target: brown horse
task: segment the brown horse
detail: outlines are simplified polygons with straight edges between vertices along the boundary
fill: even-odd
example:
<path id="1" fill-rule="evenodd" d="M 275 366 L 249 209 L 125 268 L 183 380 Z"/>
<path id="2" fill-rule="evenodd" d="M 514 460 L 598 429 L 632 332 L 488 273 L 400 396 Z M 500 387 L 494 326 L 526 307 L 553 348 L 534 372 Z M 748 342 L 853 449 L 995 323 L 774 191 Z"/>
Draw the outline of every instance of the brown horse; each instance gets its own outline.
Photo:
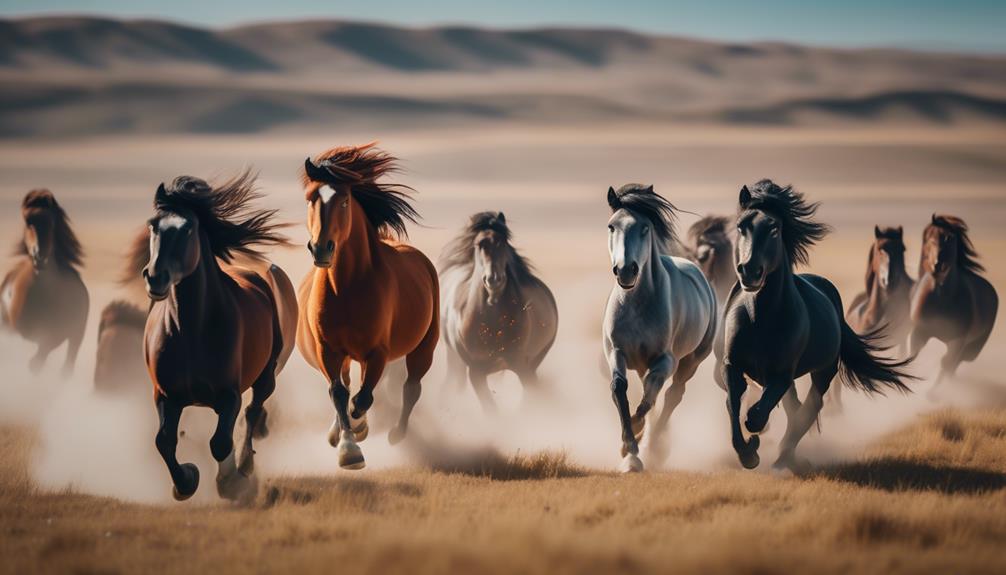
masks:
<path id="1" fill-rule="evenodd" d="M 109 303 L 102 311 L 99 324 L 95 368 L 93 381 L 94 389 L 99 392 L 110 393 L 129 392 L 142 389 L 135 384 L 147 378 L 147 369 L 143 356 L 143 337 L 147 319 L 147 311 L 124 300 L 116 300 Z"/>
<path id="2" fill-rule="evenodd" d="M 37 344 L 37 351 L 30 361 L 30 368 L 34 373 L 40 370 L 51 352 L 65 341 L 68 345 L 63 370 L 63 375 L 69 375 L 73 370 L 85 330 L 89 306 L 89 295 L 78 270 L 82 263 L 83 251 L 69 223 L 69 218 L 50 191 L 36 188 L 23 198 L 22 211 L 25 227 L 22 240 L 17 244 L 16 254 L 21 256 L 0 285 L 0 322 L 26 339 Z"/>
<path id="3" fill-rule="evenodd" d="M 952 378 L 961 362 L 974 360 L 987 342 L 994 325 L 998 306 L 998 296 L 992 285 L 978 274 L 985 270 L 977 260 L 977 254 L 968 235 L 968 227 L 962 219 L 953 216 L 933 214 L 931 222 L 924 230 L 919 269 L 919 278 L 911 297 L 910 315 L 914 325 L 910 338 L 910 353 L 914 357 L 933 336 L 947 345 L 947 350 L 941 361 L 941 369 L 930 395 L 948 378 Z"/>
<path id="4" fill-rule="evenodd" d="M 885 326 L 882 337 L 878 342 L 884 349 L 898 346 L 902 357 L 907 356 L 907 339 L 911 330 L 910 305 L 911 293 L 915 283 L 906 270 L 904 254 L 903 230 L 902 226 L 883 228 L 875 225 L 874 240 L 869 253 L 866 275 L 866 291 L 858 294 L 852 302 L 846 315 L 847 322 L 859 334 L 872 333 Z"/>
<path id="5" fill-rule="evenodd" d="M 483 212 L 473 215 L 463 232 L 445 249 L 440 263 L 443 294 L 441 317 L 447 349 L 449 377 L 463 382 L 466 365 L 468 378 L 485 411 L 494 412 L 496 407 L 486 381 L 487 374 L 505 370 L 515 371 L 527 393 L 538 389 L 537 369 L 554 343 L 558 325 L 556 302 L 550 290 L 534 273 L 530 263 L 510 244 L 511 233 L 503 212 Z"/>
<path id="6" fill-rule="evenodd" d="M 237 499 L 254 492 L 252 437 L 264 437 L 267 433 L 264 401 L 274 392 L 276 376 L 292 352 L 296 326 L 296 300 L 291 282 L 277 266 L 263 263 L 263 272 L 230 265 L 233 255 L 242 254 L 259 259 L 255 245 L 285 245 L 271 210 L 253 210 L 250 205 L 260 195 L 253 190 L 254 178 L 245 173 L 216 187 L 189 176 L 178 177 L 168 187 L 161 183 L 154 197 L 155 216 L 149 220 L 149 254 L 141 275 L 152 303 L 145 326 L 144 351 L 147 368 L 154 385 L 154 397 L 161 425 L 155 443 L 171 474 L 176 499 L 186 499 L 194 493 L 200 480 L 197 466 L 177 463 L 176 454 L 178 424 L 183 408 L 193 405 L 211 407 L 220 417 L 209 447 L 219 466 L 216 489 L 223 498 Z M 251 387 L 254 397 L 245 412 L 247 428 L 239 469 L 234 462 L 233 429 L 241 407 L 241 394 Z M 133 254 L 132 262 L 144 262 L 143 254 Z"/>
<path id="7" fill-rule="evenodd" d="M 373 391 L 389 361 L 405 356 L 408 375 L 403 388 L 403 404 L 398 424 L 388 435 L 393 445 L 405 437 L 411 413 L 421 393 L 421 378 L 429 370 L 439 335 L 439 290 L 437 272 L 429 259 L 415 248 L 392 241 L 406 234 L 405 221 L 415 222 L 419 216 L 409 202 L 408 188 L 376 182 L 395 167 L 395 159 L 370 145 L 334 148 L 305 163 L 304 186 L 308 209 L 309 249 L 316 269 L 308 273 L 299 289 L 300 312 L 297 345 L 307 362 L 326 376 L 337 417 L 329 432 L 329 442 L 338 448 L 340 467 L 360 470 L 366 463 L 358 444 L 368 433 L 366 413 L 373 403 Z M 343 376 L 351 361 L 360 362 L 363 373 L 362 387 L 350 403 L 349 383 Z"/>
<path id="8" fill-rule="evenodd" d="M 685 256 L 697 263 L 716 293 L 718 307 L 721 311 L 736 280 L 733 259 L 733 243 L 729 231 L 732 226 L 732 220 L 725 216 L 712 215 L 701 218 L 688 229 L 688 243 L 685 247 Z"/>

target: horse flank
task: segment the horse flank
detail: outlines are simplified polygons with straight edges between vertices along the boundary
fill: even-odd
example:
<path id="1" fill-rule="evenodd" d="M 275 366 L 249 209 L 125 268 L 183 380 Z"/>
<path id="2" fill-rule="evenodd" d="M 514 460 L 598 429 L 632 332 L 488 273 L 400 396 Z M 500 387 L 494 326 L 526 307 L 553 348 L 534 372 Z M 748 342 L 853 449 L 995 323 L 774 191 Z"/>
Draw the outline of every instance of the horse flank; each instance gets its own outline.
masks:
<path id="1" fill-rule="evenodd" d="M 318 190 L 309 185 L 313 182 L 349 186 L 353 197 L 363 210 L 368 220 L 375 228 L 381 238 L 395 240 L 408 237 L 406 222 L 417 224 L 420 216 L 411 203 L 412 188 L 403 184 L 378 183 L 377 180 L 389 174 L 399 172 L 398 159 L 375 147 L 376 141 L 360 146 L 343 146 L 330 149 L 318 155 L 312 163 L 322 170 L 304 169 L 301 175 L 302 183 L 307 190 L 308 202 Z"/>
<path id="2" fill-rule="evenodd" d="M 47 212 L 53 216 L 53 260 L 59 265 L 65 268 L 77 269 L 83 265 L 84 251 L 70 225 L 70 218 L 56 200 L 54 196 L 48 189 L 41 188 L 29 191 L 24 198 L 22 204 L 22 214 L 25 219 L 36 213 Z M 23 237 L 16 245 L 14 255 L 29 255 Z"/>

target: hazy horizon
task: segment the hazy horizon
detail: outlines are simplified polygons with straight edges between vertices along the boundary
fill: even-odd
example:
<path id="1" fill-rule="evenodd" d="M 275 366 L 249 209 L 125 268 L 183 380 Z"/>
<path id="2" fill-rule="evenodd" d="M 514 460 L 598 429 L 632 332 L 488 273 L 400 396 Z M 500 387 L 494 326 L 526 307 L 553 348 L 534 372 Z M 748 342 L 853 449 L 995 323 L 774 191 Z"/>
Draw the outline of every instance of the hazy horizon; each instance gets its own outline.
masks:
<path id="1" fill-rule="evenodd" d="M 635 0 L 618 4 L 599 2 L 558 2 L 542 5 L 522 0 L 502 5 L 442 0 L 420 6 L 400 0 L 373 4 L 350 4 L 333 7 L 313 0 L 291 0 L 279 6 L 268 2 L 243 2 L 238 10 L 224 3 L 203 3 L 187 0 L 168 4 L 153 2 L 126 2 L 119 0 L 76 1 L 44 0 L 32 1 L 14 0 L 0 5 L 0 17 L 76 16 L 164 20 L 211 28 L 227 28 L 276 21 L 327 20 L 364 21 L 404 27 L 467 26 L 484 28 L 593 27 L 633 30 L 648 34 L 691 37 L 724 42 L 782 42 L 845 48 L 883 48 L 997 54 L 1006 53 L 1006 41 L 1002 40 L 1001 26 L 1006 20 L 1006 4 L 982 0 L 966 0 L 953 5 L 927 0 L 919 2 L 896 0 L 877 4 L 863 1 L 805 4 L 779 0 L 752 5 L 734 0 L 697 4 Z"/>

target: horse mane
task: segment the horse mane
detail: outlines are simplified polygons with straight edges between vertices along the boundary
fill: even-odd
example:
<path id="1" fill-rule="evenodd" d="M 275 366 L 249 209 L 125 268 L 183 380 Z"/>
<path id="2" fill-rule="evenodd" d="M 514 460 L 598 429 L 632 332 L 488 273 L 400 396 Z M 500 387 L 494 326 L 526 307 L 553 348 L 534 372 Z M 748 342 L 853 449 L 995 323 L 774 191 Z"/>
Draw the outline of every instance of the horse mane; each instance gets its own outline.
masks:
<path id="1" fill-rule="evenodd" d="M 512 264 L 511 268 L 515 280 L 523 284 L 534 277 L 534 266 L 510 244 L 512 233 L 508 226 L 502 213 L 487 211 L 473 214 L 470 219 L 468 224 L 459 235 L 448 243 L 443 250 L 438 263 L 441 270 L 445 271 L 455 268 L 465 269 L 469 275 L 474 268 L 474 255 L 473 244 L 477 235 L 484 231 L 493 231 L 503 236 L 506 246 L 510 253 Z"/>
<path id="2" fill-rule="evenodd" d="M 56 200 L 53 194 L 47 189 L 41 189 L 30 190 L 25 196 L 22 202 L 22 213 L 26 220 L 31 213 L 44 211 L 50 213 L 53 217 L 53 259 L 59 264 L 68 268 L 75 268 L 83 265 L 83 249 L 75 234 L 70 226 L 70 218 Z M 15 255 L 28 255 L 28 251 L 23 239 L 16 244 Z"/>
<path id="3" fill-rule="evenodd" d="M 689 227 L 687 234 L 689 241 L 692 245 L 696 245 L 699 239 L 707 234 L 728 234 L 728 232 L 731 221 L 729 217 L 718 215 L 707 215 L 698 220 Z"/>
<path id="4" fill-rule="evenodd" d="M 273 222 L 278 210 L 268 209 L 252 209 L 251 204 L 263 196 L 255 187 L 255 176 L 248 170 L 216 186 L 211 186 L 204 180 L 190 176 L 176 177 L 167 188 L 162 184 L 155 195 L 154 208 L 159 212 L 175 212 L 180 210 L 192 212 L 199 221 L 201 229 L 207 234 L 213 255 L 225 262 L 230 262 L 235 254 L 242 254 L 255 259 L 262 259 L 264 255 L 254 246 L 290 246 L 289 240 L 277 231 L 289 225 Z"/>
<path id="5" fill-rule="evenodd" d="M 676 214 L 677 208 L 669 201 L 655 192 L 652 186 L 644 186 L 640 184 L 632 183 L 621 186 L 617 191 L 609 187 L 608 200 L 609 206 L 613 213 L 620 209 L 627 209 L 640 214 L 650 220 L 652 227 L 663 247 L 665 252 L 679 244 L 675 227 Z"/>
<path id="6" fill-rule="evenodd" d="M 385 239 L 400 239 L 408 236 L 406 222 L 418 223 L 419 215 L 411 203 L 411 193 L 415 191 L 411 187 L 399 184 L 377 182 L 382 176 L 399 171 L 397 158 L 376 148 L 376 141 L 364 145 L 336 147 L 321 153 L 312 162 L 325 171 L 325 183 L 343 185 L 349 185 L 353 198 L 361 207 L 368 220 L 375 228 L 379 236 Z M 302 173 L 302 182 L 305 187 L 313 181 L 306 170 Z"/>
<path id="7" fill-rule="evenodd" d="M 149 262 L 150 248 L 150 231 L 148 227 L 143 227 L 135 236 L 131 242 L 125 256 L 126 264 L 118 280 L 119 285 L 127 285 L 139 280 L 143 270 Z"/>
<path id="8" fill-rule="evenodd" d="M 934 214 L 931 222 L 926 229 L 926 233 L 933 228 L 939 228 L 954 234 L 957 238 L 959 244 L 957 265 L 965 270 L 977 274 L 985 271 L 984 265 L 977 261 L 978 255 L 968 234 L 969 228 L 962 218 L 944 214 Z"/>
<path id="9" fill-rule="evenodd" d="M 135 305 L 124 300 L 114 300 L 107 305 L 102 311 L 98 331 L 98 337 L 100 338 L 105 329 L 113 325 L 122 325 L 140 329 L 144 329 L 147 319 L 147 312 Z"/>
<path id="10" fill-rule="evenodd" d="M 802 194 L 796 191 L 790 186 L 781 187 L 768 179 L 763 179 L 755 184 L 750 190 L 750 200 L 740 208 L 742 212 L 757 210 L 768 212 L 781 220 L 781 229 L 782 239 L 791 263 L 805 265 L 809 263 L 809 248 L 825 237 L 831 230 L 830 226 L 812 220 L 820 204 L 807 202 Z"/>

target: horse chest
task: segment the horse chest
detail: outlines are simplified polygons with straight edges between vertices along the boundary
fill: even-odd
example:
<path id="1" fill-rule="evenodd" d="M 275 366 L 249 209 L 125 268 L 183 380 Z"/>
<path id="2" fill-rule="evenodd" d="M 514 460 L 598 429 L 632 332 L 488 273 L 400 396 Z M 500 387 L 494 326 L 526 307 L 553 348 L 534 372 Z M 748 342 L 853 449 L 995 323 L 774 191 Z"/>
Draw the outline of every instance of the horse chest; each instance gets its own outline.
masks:
<path id="1" fill-rule="evenodd" d="M 504 365 L 517 358 L 525 346 L 529 333 L 529 326 L 526 313 L 518 306 L 494 306 L 483 308 L 469 315 L 461 324 L 461 332 L 465 355 L 472 361 Z"/>

